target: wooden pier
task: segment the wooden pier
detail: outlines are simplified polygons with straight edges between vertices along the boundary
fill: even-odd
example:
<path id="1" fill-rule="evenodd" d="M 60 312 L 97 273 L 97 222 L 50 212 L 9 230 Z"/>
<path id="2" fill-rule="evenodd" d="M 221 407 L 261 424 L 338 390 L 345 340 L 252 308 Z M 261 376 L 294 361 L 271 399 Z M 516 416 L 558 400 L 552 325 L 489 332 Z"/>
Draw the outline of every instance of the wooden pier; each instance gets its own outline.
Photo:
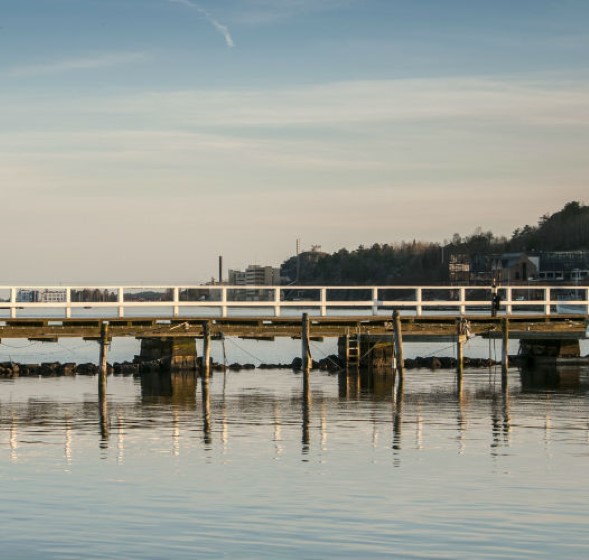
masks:
<path id="1" fill-rule="evenodd" d="M 206 369 L 210 362 L 210 340 L 228 337 L 262 340 L 272 340 L 282 337 L 302 340 L 301 354 L 303 369 L 309 369 L 312 363 L 309 347 L 310 340 L 337 338 L 344 343 L 345 350 L 340 350 L 340 356 L 345 356 L 345 363 L 359 366 L 396 365 L 403 370 L 403 342 L 448 342 L 456 344 L 457 370 L 462 371 L 463 345 L 470 337 L 479 336 L 502 340 L 502 369 L 507 370 L 509 357 L 507 350 L 509 340 L 527 341 L 526 347 L 536 351 L 541 345 L 553 352 L 555 346 L 566 348 L 569 357 L 579 356 L 579 340 L 587 338 L 588 320 L 586 315 L 506 315 L 498 317 L 479 315 L 469 315 L 457 317 L 453 315 L 405 316 L 397 311 L 390 316 L 369 316 L 313 317 L 305 313 L 298 318 L 272 317 L 245 317 L 221 318 L 199 317 L 181 319 L 154 317 L 114 319 L 63 319 L 37 318 L 7 319 L 0 321 L 0 339 L 15 338 L 46 342 L 56 342 L 61 338 L 80 338 L 99 341 L 101 345 L 101 362 L 106 363 L 106 348 L 113 337 L 133 337 L 142 340 L 142 353 L 146 360 L 167 355 L 171 362 L 181 367 L 196 363 L 195 339 L 203 339 L 203 363 Z M 355 346 L 355 355 L 349 350 Z M 360 354 L 370 356 L 363 360 Z"/>
<path id="2" fill-rule="evenodd" d="M 18 338 L 47 342 L 74 337 L 99 341 L 104 348 L 113 337 L 133 337 L 142 340 L 142 356 L 147 360 L 165 356 L 179 366 L 196 364 L 196 339 L 203 339 L 204 369 L 209 368 L 210 340 L 226 337 L 266 340 L 284 337 L 302 340 L 301 359 L 305 370 L 312 364 L 308 343 L 313 339 L 338 338 L 340 350 L 346 364 L 364 365 L 393 364 L 403 367 L 403 342 L 448 342 L 456 344 L 457 370 L 461 370 L 464 344 L 474 335 L 502 340 L 502 363 L 505 370 L 508 365 L 508 344 L 511 339 L 523 341 L 522 347 L 536 354 L 544 348 L 549 355 L 579 356 L 579 340 L 587 338 L 587 319 L 589 315 L 589 287 L 534 285 L 521 286 L 262 286 L 68 286 L 38 287 L 0 286 L 0 339 Z M 565 307 L 576 312 L 562 314 Z"/>
<path id="3" fill-rule="evenodd" d="M 222 318 L 200 317 L 170 319 L 159 317 L 144 317 L 117 319 L 83 318 L 62 319 L 46 318 L 0 319 L 0 339 L 17 338 L 51 342 L 63 338 L 83 338 L 89 340 L 100 340 L 102 325 L 107 322 L 109 329 L 109 337 L 162 338 L 176 337 L 203 338 L 207 329 L 212 338 L 223 336 L 269 340 L 280 337 L 302 338 L 303 315 L 299 317 L 240 317 Z M 399 319 L 405 342 L 454 341 L 457 335 L 457 325 L 461 322 L 470 335 L 475 335 L 501 338 L 505 321 L 509 323 L 509 338 L 514 339 L 585 339 L 588 323 L 587 316 L 580 314 L 558 315 L 506 315 L 495 317 L 480 315 L 437 315 L 405 316 L 400 314 Z M 393 337 L 393 316 L 358 316 L 332 317 L 309 316 L 310 338 L 343 337 L 351 332 L 366 335 Z"/>

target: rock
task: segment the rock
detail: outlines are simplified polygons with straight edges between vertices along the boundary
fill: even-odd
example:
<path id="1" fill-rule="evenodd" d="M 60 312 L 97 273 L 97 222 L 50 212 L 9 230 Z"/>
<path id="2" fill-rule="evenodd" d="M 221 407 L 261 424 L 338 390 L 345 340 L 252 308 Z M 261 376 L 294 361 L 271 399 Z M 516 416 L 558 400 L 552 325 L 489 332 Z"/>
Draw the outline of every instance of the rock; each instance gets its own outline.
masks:
<path id="1" fill-rule="evenodd" d="M 77 365 L 74 363 L 64 363 L 66 364 L 62 364 L 59 368 L 59 375 L 68 376 L 72 376 L 76 375 Z"/>
<path id="2" fill-rule="evenodd" d="M 77 373 L 80 375 L 96 375 L 98 372 L 99 368 L 95 364 L 89 363 L 85 363 L 83 364 L 79 364 L 77 368 Z"/>

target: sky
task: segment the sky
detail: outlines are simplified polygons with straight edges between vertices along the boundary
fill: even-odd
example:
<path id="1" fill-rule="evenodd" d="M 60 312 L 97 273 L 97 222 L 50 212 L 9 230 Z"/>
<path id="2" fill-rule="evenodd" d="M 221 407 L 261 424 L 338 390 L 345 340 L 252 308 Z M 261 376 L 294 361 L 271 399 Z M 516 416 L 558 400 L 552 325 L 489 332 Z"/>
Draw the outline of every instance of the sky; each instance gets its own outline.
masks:
<path id="1" fill-rule="evenodd" d="M 2 0 L 0 7 L 0 194 L 3 234 L 1 284 L 118 283 L 201 283 L 217 275 L 219 254 L 227 268 L 242 269 L 251 264 L 278 266 L 295 253 L 297 238 L 304 250 L 319 244 L 325 252 L 411 240 L 439 242 L 483 228 L 508 237 L 516 227 L 536 223 L 543 214 L 556 212 L 572 199 L 589 204 L 589 1 L 575 0 Z"/>

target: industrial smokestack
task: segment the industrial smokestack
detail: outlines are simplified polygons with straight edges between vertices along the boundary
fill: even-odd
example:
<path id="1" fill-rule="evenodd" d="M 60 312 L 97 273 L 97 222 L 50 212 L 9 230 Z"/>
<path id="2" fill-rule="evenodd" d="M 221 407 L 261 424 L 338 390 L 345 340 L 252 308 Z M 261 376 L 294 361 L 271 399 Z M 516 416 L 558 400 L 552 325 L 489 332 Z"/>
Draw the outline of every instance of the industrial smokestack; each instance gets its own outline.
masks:
<path id="1" fill-rule="evenodd" d="M 222 284 L 223 282 L 223 257 L 221 256 L 219 256 L 219 272 L 218 276 L 219 280 L 219 284 Z"/>

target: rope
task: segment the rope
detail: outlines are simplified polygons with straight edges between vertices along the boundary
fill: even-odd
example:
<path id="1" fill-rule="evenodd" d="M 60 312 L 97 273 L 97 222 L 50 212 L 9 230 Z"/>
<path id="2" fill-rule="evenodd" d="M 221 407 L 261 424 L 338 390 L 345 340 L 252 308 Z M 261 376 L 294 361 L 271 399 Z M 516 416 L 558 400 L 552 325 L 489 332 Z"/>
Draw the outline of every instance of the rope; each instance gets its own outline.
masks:
<path id="1" fill-rule="evenodd" d="M 242 351 L 247 354 L 255 360 L 257 360 L 261 365 L 263 362 L 263 360 L 253 354 L 244 348 L 239 345 L 231 336 L 227 339 L 231 342 L 238 348 Z"/>
<path id="2" fill-rule="evenodd" d="M 316 348 L 320 354 L 331 363 L 339 368 L 340 368 L 340 364 L 339 364 L 330 358 L 329 355 L 325 354 L 321 348 L 313 341 L 310 341 L 310 346 L 312 346 Z"/>

